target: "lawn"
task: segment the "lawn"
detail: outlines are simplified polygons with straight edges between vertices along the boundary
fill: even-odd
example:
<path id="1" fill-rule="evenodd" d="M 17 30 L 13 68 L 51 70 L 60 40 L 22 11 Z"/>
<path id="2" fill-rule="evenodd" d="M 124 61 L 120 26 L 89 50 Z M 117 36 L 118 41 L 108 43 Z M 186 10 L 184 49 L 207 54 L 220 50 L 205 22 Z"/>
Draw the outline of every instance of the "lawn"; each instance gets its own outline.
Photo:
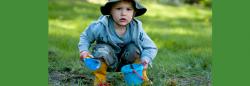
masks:
<path id="1" fill-rule="evenodd" d="M 148 69 L 148 76 L 153 82 L 155 86 L 163 86 L 176 84 L 180 86 L 211 86 L 212 66 L 212 21 L 212 14 L 211 9 L 187 5 L 175 6 L 144 1 L 143 3 L 148 9 L 147 13 L 143 16 L 138 18 L 143 22 L 144 29 L 154 42 L 155 42 L 159 49 L 157 56 L 153 61 L 153 67 Z M 49 26 L 48 39 L 48 44 L 49 62 L 48 66 L 49 80 L 49 85 L 81 85 L 85 86 L 92 84 L 94 78 L 91 74 L 91 71 L 87 70 L 79 59 L 79 52 L 77 46 L 80 33 L 92 22 L 98 18 L 101 14 L 99 10 L 101 3 L 88 2 L 85 0 L 49 0 L 48 7 L 49 12 L 48 17 Z M 109 73 L 107 78 L 112 85 L 124 86 L 124 81 L 120 73 Z"/>

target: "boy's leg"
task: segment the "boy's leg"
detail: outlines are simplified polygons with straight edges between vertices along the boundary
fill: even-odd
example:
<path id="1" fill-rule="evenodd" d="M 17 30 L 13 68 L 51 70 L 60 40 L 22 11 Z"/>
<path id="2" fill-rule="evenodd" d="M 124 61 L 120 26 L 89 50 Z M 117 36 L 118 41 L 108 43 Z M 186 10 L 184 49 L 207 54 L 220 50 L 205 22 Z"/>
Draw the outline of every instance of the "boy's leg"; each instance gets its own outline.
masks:
<path id="1" fill-rule="evenodd" d="M 109 45 L 107 44 L 96 44 L 93 51 L 92 56 L 93 54 L 94 58 L 99 59 L 101 59 L 107 64 L 108 68 L 112 68 L 115 67 L 118 61 L 117 57 L 116 57 L 114 49 Z"/>
<path id="2" fill-rule="evenodd" d="M 136 45 L 133 43 L 129 43 L 131 44 L 126 45 L 124 49 L 124 51 L 121 57 L 122 63 L 125 64 L 129 64 L 136 63 L 134 62 L 140 63 L 140 52 Z"/>
<path id="3" fill-rule="evenodd" d="M 108 66 L 110 66 L 116 62 L 113 61 L 115 61 L 114 57 L 110 54 L 113 54 L 114 53 L 112 47 L 107 44 L 96 44 L 96 46 L 95 46 L 92 54 L 94 57 L 95 58 L 100 60 L 101 62 L 101 67 L 97 70 L 92 73 L 95 75 L 94 86 L 101 86 L 99 85 L 104 86 L 102 85 L 107 84 L 106 82 L 106 78 L 107 70 Z"/>

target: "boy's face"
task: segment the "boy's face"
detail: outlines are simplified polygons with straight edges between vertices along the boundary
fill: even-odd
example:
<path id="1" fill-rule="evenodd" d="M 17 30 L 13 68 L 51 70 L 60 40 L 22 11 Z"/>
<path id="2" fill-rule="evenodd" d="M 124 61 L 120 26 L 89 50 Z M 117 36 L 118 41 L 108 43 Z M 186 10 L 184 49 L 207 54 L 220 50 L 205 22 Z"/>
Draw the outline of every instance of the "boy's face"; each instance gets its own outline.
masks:
<path id="1" fill-rule="evenodd" d="M 120 2 L 119 2 L 114 5 L 113 6 L 111 9 L 111 14 L 116 24 L 120 26 L 124 26 L 128 24 L 132 19 L 134 15 L 134 11 L 135 13 L 133 6 L 132 7 L 132 2 L 122 1 Z"/>

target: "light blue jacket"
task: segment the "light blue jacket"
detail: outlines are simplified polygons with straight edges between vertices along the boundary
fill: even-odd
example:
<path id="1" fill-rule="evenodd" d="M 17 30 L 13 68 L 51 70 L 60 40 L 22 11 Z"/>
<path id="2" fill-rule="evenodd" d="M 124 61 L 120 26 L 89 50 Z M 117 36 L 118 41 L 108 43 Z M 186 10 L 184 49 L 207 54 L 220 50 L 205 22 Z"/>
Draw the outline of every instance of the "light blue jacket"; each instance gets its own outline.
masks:
<path id="1" fill-rule="evenodd" d="M 100 41 L 107 43 L 113 46 L 114 46 L 116 52 L 119 53 L 121 50 L 117 44 L 112 41 L 114 39 L 112 35 L 111 37 L 111 28 L 108 27 L 109 21 L 108 23 L 108 18 L 111 18 L 111 16 L 101 16 L 98 21 L 96 21 L 89 25 L 85 30 L 85 31 L 81 33 L 80 37 L 80 41 L 78 45 L 80 51 L 89 51 L 89 49 L 92 43 Z M 156 57 L 157 51 L 158 50 L 156 46 L 152 40 L 150 38 L 144 31 L 142 25 L 142 23 L 138 20 L 134 18 L 129 24 L 132 29 L 131 30 L 132 36 L 132 40 L 138 47 L 141 53 L 141 58 L 145 58 L 149 60 L 151 65 L 152 60 Z"/>

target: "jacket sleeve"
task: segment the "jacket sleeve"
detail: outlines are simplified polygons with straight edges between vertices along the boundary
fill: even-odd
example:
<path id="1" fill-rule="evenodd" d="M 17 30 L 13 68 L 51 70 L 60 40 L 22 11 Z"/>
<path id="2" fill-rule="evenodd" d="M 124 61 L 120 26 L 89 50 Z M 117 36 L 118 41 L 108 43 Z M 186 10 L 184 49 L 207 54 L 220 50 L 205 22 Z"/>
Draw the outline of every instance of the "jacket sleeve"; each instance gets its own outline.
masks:
<path id="1" fill-rule="evenodd" d="M 139 29 L 139 36 L 140 44 L 142 47 L 141 58 L 145 58 L 149 60 L 151 64 L 152 61 L 155 57 L 158 51 L 157 46 L 155 44 L 143 29 L 142 26 L 138 26 L 142 28 Z"/>
<path id="2" fill-rule="evenodd" d="M 85 30 L 85 31 L 80 34 L 80 40 L 78 46 L 80 52 L 83 51 L 88 51 L 89 53 L 89 49 L 92 42 L 93 43 L 95 41 L 96 35 L 96 30 L 99 25 L 98 23 L 93 23 L 89 25 Z"/>

